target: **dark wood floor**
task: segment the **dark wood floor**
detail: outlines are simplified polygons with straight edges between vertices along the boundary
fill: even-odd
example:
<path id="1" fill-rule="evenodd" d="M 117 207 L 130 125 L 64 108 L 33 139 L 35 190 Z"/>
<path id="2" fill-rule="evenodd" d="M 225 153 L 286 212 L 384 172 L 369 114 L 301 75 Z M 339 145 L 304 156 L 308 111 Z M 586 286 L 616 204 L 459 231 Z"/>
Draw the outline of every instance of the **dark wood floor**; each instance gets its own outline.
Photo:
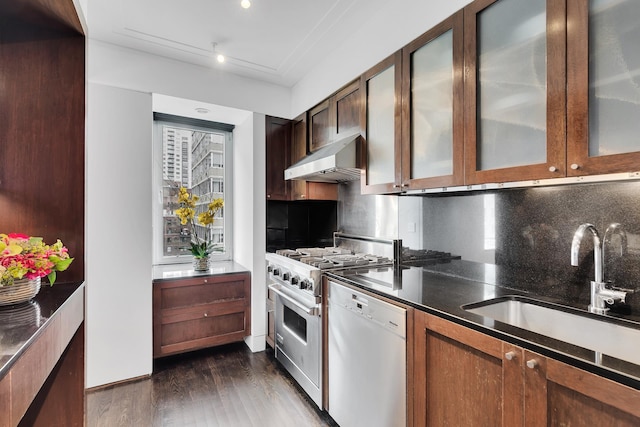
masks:
<path id="1" fill-rule="evenodd" d="M 276 363 L 272 350 L 252 354 L 243 342 L 158 360 L 154 364 L 154 373 L 150 378 L 87 392 L 87 427 L 144 426 L 162 426 L 181 427 L 186 426 L 263 427 L 337 426 L 327 414 L 319 411 L 286 372 Z"/>

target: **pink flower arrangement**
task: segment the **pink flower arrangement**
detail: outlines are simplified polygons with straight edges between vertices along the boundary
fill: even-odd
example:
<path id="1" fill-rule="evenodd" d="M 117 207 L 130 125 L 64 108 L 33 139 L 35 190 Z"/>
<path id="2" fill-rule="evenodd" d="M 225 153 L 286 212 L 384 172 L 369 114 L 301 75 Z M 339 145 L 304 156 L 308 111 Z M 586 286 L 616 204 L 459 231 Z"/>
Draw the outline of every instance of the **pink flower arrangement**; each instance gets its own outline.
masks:
<path id="1" fill-rule="evenodd" d="M 32 237 L 22 234 L 16 233 L 4 234 L 0 233 L 0 286 L 12 285 L 14 281 L 25 278 L 31 280 L 47 276 L 52 286 L 56 279 L 56 272 L 66 270 L 73 260 L 69 255 L 67 249 L 59 239 L 52 245 L 46 245 L 41 237 Z"/>

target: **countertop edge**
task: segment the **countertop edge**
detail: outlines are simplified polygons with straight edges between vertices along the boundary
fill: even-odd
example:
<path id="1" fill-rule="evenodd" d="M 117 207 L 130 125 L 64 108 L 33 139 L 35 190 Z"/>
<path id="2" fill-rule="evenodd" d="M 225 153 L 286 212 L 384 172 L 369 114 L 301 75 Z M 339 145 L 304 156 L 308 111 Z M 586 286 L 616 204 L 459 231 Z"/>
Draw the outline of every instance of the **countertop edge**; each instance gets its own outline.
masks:
<path id="1" fill-rule="evenodd" d="M 11 370 L 14 365 L 20 358 L 47 330 L 50 326 L 61 314 L 65 308 L 78 292 L 84 292 L 85 282 L 78 284 L 75 290 L 73 290 L 65 300 L 55 311 L 51 316 L 47 317 L 45 321 L 22 345 L 0 368 L 0 381 L 2 381 Z M 84 317 L 84 308 L 83 310 L 83 319 Z"/>
<path id="2" fill-rule="evenodd" d="M 429 306 L 416 303 L 381 290 L 364 285 L 339 274 L 335 274 L 331 272 L 323 272 L 326 276 L 360 289 L 380 296 L 415 309 L 444 319 L 479 332 L 559 361 L 635 389 L 640 390 L 640 379 L 629 375 L 590 363 L 579 357 L 570 355 L 556 349 L 542 346 L 523 337 L 505 332 L 456 315 L 452 313 Z M 525 294 L 520 291 L 513 291 L 514 295 Z M 467 281 L 474 282 L 464 279 L 459 279 Z M 511 289 L 506 289 L 511 293 Z"/>
<path id="3" fill-rule="evenodd" d="M 191 264 L 170 264 L 153 266 L 152 283 L 159 283 L 169 281 L 205 277 L 251 273 L 249 269 L 234 261 L 220 261 L 211 263 L 211 269 L 204 271 L 194 271 Z"/>

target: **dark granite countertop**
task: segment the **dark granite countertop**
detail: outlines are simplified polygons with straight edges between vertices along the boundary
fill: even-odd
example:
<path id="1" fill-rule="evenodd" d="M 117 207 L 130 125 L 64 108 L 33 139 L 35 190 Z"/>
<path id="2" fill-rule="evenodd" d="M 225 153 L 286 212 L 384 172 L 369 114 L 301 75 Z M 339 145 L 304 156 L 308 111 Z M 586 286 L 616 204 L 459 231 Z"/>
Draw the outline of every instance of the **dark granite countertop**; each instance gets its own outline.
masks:
<path id="1" fill-rule="evenodd" d="M 588 316 L 597 316 L 586 312 L 586 306 L 572 304 L 497 285 L 490 266 L 485 269 L 476 264 L 463 261 L 452 261 L 451 263 L 420 267 L 389 268 L 335 271 L 325 273 L 330 277 L 435 315 L 533 351 L 635 388 L 640 390 L 640 366 L 604 355 L 601 364 L 595 364 L 595 355 L 593 351 L 557 340 L 519 328 L 464 310 L 461 306 L 468 304 L 505 296 L 524 296 L 582 310 Z M 638 317 L 613 315 L 604 319 L 640 329 L 640 322 Z"/>
<path id="2" fill-rule="evenodd" d="M 39 334 L 47 327 L 58 311 L 71 296 L 84 285 L 80 283 L 73 284 L 57 284 L 52 287 L 47 284 L 43 284 L 37 296 L 28 302 L 10 306 L 0 306 L 0 380 L 7 374 L 15 362 L 34 341 Z"/>
<path id="3" fill-rule="evenodd" d="M 193 263 L 183 264 L 175 264 L 159 265 L 153 266 L 153 281 L 156 282 L 167 280 L 173 280 L 183 278 L 189 278 L 232 274 L 247 273 L 250 271 L 241 265 L 233 261 L 217 261 L 212 263 L 208 271 L 193 271 Z"/>

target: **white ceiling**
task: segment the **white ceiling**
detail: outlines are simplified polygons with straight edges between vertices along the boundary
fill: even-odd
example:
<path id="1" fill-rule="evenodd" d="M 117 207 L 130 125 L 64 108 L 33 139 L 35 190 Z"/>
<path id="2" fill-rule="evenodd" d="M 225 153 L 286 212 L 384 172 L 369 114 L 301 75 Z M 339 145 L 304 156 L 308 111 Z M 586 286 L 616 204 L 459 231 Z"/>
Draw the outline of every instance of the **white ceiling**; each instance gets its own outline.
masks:
<path id="1" fill-rule="evenodd" d="M 220 68 L 233 73 L 285 86 L 290 88 L 346 38 L 352 34 L 384 4 L 385 0 L 252 0 L 250 9 L 241 9 L 240 0 L 88 0 L 88 25 L 90 38 L 210 68 Z M 212 45 L 217 42 L 216 51 L 225 55 L 227 59 L 223 64 L 216 63 Z"/>

